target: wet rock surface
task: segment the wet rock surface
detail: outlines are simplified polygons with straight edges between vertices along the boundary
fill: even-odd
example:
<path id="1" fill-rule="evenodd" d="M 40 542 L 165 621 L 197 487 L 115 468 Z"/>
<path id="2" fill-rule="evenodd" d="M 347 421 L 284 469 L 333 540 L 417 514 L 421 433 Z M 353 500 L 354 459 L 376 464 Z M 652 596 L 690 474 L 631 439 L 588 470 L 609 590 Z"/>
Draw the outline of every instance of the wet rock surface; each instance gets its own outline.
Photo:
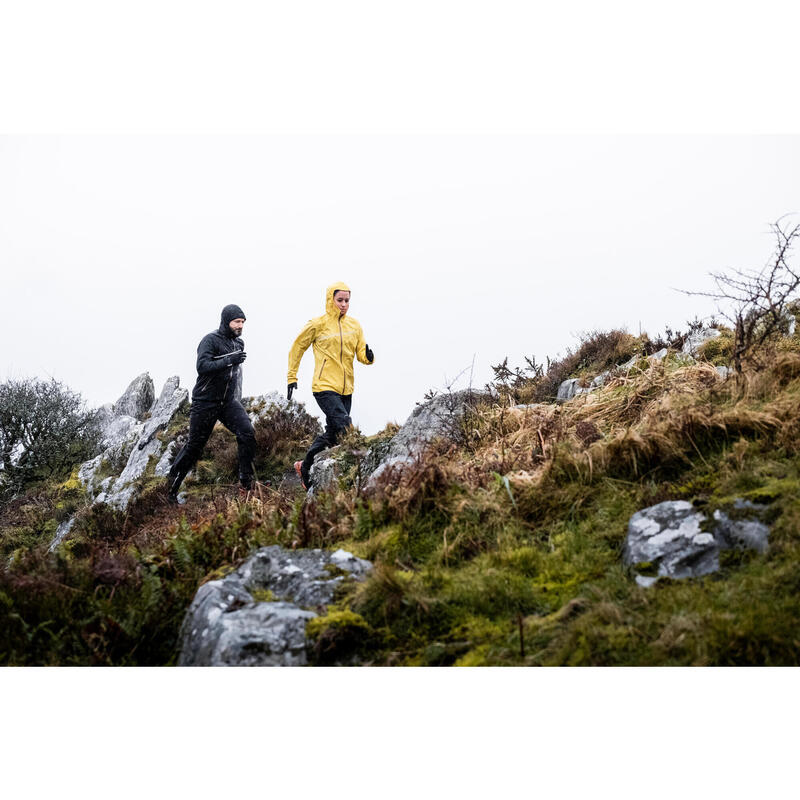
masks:
<path id="1" fill-rule="evenodd" d="M 735 511 L 753 515 L 745 518 L 732 518 L 725 511 L 715 510 L 712 520 L 687 501 L 666 501 L 638 512 L 630 518 L 623 557 L 624 563 L 642 569 L 647 565 L 648 575 L 636 574 L 637 583 L 644 586 L 652 585 L 660 576 L 678 579 L 702 576 L 718 570 L 720 566 L 720 551 L 728 549 L 751 549 L 761 553 L 766 552 L 768 545 L 769 527 L 757 517 L 762 513 L 759 507 L 738 499 L 734 505 Z"/>
<path id="2" fill-rule="evenodd" d="M 185 617 L 180 634 L 181 650 L 178 663 L 183 666 L 300 666 L 307 663 L 305 629 L 306 622 L 318 615 L 314 610 L 331 602 L 337 587 L 347 578 L 362 579 L 371 568 L 370 562 L 357 558 L 345 551 L 302 550 L 290 551 L 276 545 L 260 549 L 238 569 L 222 579 L 209 582 L 200 587 Z M 270 599 L 258 599 L 266 594 Z"/>

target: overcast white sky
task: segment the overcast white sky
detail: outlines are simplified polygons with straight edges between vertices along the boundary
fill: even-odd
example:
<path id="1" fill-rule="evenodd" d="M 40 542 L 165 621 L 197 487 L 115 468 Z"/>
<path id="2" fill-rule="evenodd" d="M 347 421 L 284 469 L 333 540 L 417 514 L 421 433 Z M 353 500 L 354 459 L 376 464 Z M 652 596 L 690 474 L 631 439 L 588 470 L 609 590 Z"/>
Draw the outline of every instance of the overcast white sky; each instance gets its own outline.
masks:
<path id="1" fill-rule="evenodd" d="M 800 141 L 799 137 L 579 136 L 455 136 L 7 137 L 0 138 L 0 256 L 6 300 L 2 323 L 1 376 L 52 376 L 81 391 L 93 405 L 114 400 L 137 373 L 149 371 L 158 387 L 173 373 L 191 389 L 197 341 L 217 325 L 221 306 L 234 301 L 247 313 L 245 394 L 285 389 L 287 350 L 303 323 L 322 312 L 324 288 L 339 279 L 353 288 L 351 312 L 361 323 L 377 358 L 373 368 L 357 365 L 353 417 L 365 433 L 374 433 L 390 420 L 402 422 L 429 388 L 439 388 L 475 361 L 474 384 L 488 380 L 491 366 L 507 355 L 514 364 L 531 352 L 541 359 L 565 350 L 581 331 L 620 326 L 654 332 L 714 310 L 706 301 L 686 297 L 672 288 L 705 287 L 707 270 L 763 265 L 773 248 L 767 224 L 800 208 Z M 316 412 L 310 388 L 313 361 L 310 350 L 301 365 L 299 396 Z"/>

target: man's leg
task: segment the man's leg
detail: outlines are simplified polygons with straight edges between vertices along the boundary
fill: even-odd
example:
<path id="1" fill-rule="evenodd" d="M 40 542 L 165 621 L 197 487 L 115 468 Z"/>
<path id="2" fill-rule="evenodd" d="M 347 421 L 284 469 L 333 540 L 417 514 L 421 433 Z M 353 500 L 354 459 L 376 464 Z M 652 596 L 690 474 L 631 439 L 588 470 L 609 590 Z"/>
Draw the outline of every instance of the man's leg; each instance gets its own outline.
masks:
<path id="1" fill-rule="evenodd" d="M 198 460 L 217 420 L 218 408 L 216 404 L 207 405 L 198 402 L 191 405 L 189 436 L 188 440 L 175 459 L 170 470 L 167 481 L 169 495 L 171 499 L 176 498 L 182 481 Z"/>
<path id="2" fill-rule="evenodd" d="M 220 421 L 237 437 L 239 468 L 239 479 L 242 487 L 249 489 L 253 488 L 254 475 L 253 462 L 256 448 L 254 428 L 242 404 L 238 401 L 234 400 L 225 405 L 220 416 Z"/>
<path id="3" fill-rule="evenodd" d="M 342 396 L 337 393 L 327 391 L 314 394 L 315 399 L 326 416 L 326 426 L 324 432 L 315 439 L 308 451 L 302 463 L 301 470 L 301 479 L 305 485 L 309 486 L 309 473 L 315 457 L 318 453 L 335 445 L 338 438 L 353 424 L 349 414 L 352 399 L 352 395 Z"/>

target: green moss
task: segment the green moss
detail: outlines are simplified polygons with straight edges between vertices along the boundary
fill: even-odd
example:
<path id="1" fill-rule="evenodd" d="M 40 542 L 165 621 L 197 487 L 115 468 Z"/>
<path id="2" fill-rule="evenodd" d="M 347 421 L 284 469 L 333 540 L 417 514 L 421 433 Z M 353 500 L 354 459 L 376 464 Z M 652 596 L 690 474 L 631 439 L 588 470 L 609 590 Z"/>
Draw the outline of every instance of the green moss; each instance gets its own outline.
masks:
<path id="1" fill-rule="evenodd" d="M 272 591 L 268 589 L 256 589 L 249 591 L 251 595 L 256 602 L 274 602 L 276 598 Z"/>
<path id="2" fill-rule="evenodd" d="M 343 663 L 349 663 L 363 659 L 374 646 L 375 634 L 364 618 L 348 609 L 332 610 L 326 615 L 309 620 L 306 624 L 307 647 L 312 663 L 320 665 Z"/>

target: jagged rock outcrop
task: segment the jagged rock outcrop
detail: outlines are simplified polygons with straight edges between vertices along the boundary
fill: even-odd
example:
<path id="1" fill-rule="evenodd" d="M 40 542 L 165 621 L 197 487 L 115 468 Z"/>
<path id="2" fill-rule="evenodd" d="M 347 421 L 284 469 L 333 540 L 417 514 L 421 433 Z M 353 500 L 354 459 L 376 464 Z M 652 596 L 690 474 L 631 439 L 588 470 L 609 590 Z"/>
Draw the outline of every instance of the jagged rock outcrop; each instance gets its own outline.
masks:
<path id="1" fill-rule="evenodd" d="M 80 465 L 77 475 L 92 503 L 104 502 L 120 510 L 125 510 L 136 491 L 136 482 L 145 472 L 152 458 L 160 459 L 155 469 L 168 471 L 175 448 L 169 443 L 166 447 L 155 435 L 167 427 L 188 398 L 188 391 L 180 387 L 178 376 L 173 376 L 167 380 L 158 398 L 153 401 L 153 383 L 148 373 L 144 373 L 133 380 L 121 397 L 113 404 L 108 404 L 101 409 L 101 453 Z M 71 518 L 60 525 L 50 545 L 52 551 L 69 533 L 74 522 Z M 150 404 L 144 408 L 149 398 Z"/>
<path id="2" fill-rule="evenodd" d="M 276 545 L 260 549 L 237 570 L 224 578 L 206 583 L 199 588 L 184 619 L 180 634 L 181 649 L 178 663 L 182 666 L 299 666 L 307 664 L 305 630 L 306 622 L 318 615 L 312 610 L 330 603 L 338 586 L 346 579 L 362 579 L 371 568 L 370 562 L 360 559 L 345 551 L 302 550 L 290 551 Z"/>
<path id="3" fill-rule="evenodd" d="M 167 380 L 158 399 L 150 410 L 150 417 L 144 424 L 139 437 L 122 472 L 107 492 L 97 497 L 97 502 L 105 502 L 122 511 L 126 508 L 135 492 L 135 481 L 145 473 L 151 458 L 159 459 L 165 446 L 155 435 L 167 427 L 177 411 L 188 399 L 188 391 L 180 387 L 178 375 Z"/>
<path id="4" fill-rule="evenodd" d="M 630 518 L 623 557 L 624 563 L 630 565 L 648 565 L 639 569 L 655 574 L 647 575 L 637 574 L 636 579 L 640 585 L 649 586 L 662 576 L 677 579 L 705 575 L 720 569 L 720 551 L 734 548 L 755 550 L 764 553 L 768 546 L 769 527 L 758 518 L 762 510 L 751 502 L 738 499 L 733 506 L 738 518 L 733 519 L 724 511 L 716 510 L 713 515 L 713 521 L 687 501 L 666 501 L 638 512 Z"/>
<path id="5" fill-rule="evenodd" d="M 155 388 L 152 379 L 148 373 L 143 373 L 134 379 L 119 399 L 113 405 L 111 410 L 114 417 L 128 416 L 142 422 L 153 405 L 155 400 Z"/>

